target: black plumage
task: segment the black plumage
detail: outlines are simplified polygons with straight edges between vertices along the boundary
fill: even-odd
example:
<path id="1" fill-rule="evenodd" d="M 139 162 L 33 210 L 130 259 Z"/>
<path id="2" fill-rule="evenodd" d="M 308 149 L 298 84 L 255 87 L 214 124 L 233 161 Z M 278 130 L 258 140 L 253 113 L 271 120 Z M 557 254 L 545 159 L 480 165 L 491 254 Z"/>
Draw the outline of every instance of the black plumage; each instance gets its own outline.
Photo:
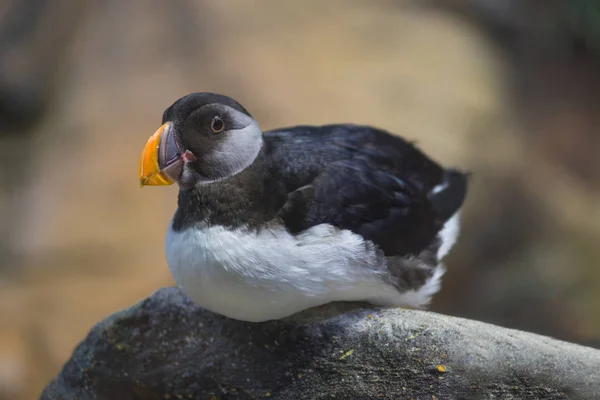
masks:
<path id="1" fill-rule="evenodd" d="M 417 255 L 434 242 L 444 222 L 458 210 L 464 201 L 467 187 L 466 175 L 458 171 L 446 170 L 425 155 L 412 144 L 399 137 L 373 127 L 345 124 L 323 126 L 301 126 L 268 131 L 263 134 L 264 145 L 253 164 L 240 173 L 207 185 L 197 185 L 180 191 L 178 208 L 173 223 L 173 229 L 180 230 L 197 223 L 235 227 L 243 226 L 260 229 L 271 224 L 283 223 L 291 233 L 297 233 L 318 224 L 328 223 L 342 229 L 348 229 L 375 243 L 388 256 Z M 433 188 L 443 184 L 443 189 L 433 194 Z"/>

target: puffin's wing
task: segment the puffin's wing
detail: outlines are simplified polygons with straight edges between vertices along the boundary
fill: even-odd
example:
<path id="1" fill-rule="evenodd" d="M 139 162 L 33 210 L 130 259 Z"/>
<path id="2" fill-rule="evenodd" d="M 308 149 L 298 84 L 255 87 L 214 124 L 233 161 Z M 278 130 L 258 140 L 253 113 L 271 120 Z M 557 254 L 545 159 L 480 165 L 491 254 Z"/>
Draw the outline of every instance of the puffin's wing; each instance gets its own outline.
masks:
<path id="1" fill-rule="evenodd" d="M 282 218 L 287 227 L 293 234 L 322 223 L 328 223 L 342 229 L 348 229 L 377 244 L 387 256 L 417 254 L 433 243 L 443 224 L 428 196 L 407 181 L 400 179 L 389 173 L 372 167 L 367 161 L 355 159 L 336 162 L 329 165 L 309 184 L 290 193 L 281 213 Z"/>
<path id="2" fill-rule="evenodd" d="M 405 181 L 409 181 L 423 191 L 430 191 L 437 185 L 442 183 L 444 171 L 440 165 L 431 159 L 412 143 L 398 136 L 374 127 L 348 124 L 335 124 L 320 126 L 299 126 L 264 132 L 264 137 L 272 170 L 272 175 L 284 183 L 289 192 L 311 183 L 327 166 L 335 162 L 358 159 L 364 160 L 373 168 L 386 171 Z"/>

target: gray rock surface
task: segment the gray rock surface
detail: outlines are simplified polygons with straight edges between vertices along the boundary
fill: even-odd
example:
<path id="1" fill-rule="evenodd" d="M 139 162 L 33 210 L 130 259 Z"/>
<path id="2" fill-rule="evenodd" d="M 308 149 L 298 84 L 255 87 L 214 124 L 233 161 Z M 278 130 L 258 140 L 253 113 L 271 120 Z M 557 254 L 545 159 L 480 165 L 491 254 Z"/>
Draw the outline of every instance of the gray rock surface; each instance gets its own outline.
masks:
<path id="1" fill-rule="evenodd" d="M 600 399 L 600 351 L 536 335 L 463 319 L 414 310 L 357 308 L 357 304 L 333 304 L 306 311 L 283 320 L 261 323 L 246 323 L 229 319 L 196 307 L 177 288 L 164 288 L 128 309 L 115 313 L 95 326 L 75 351 L 60 373 L 44 390 L 41 399 L 146 399 L 246 399 L 255 398 L 300 399 L 534 399 Z"/>

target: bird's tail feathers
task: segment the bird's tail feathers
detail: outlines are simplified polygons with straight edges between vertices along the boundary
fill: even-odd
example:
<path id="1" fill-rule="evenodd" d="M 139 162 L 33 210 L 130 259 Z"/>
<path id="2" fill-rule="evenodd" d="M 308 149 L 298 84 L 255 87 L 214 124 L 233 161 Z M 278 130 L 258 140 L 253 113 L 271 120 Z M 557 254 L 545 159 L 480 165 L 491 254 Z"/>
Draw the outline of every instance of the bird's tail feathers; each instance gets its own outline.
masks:
<path id="1" fill-rule="evenodd" d="M 442 182 L 433 188 L 429 195 L 430 199 L 441 218 L 444 222 L 450 219 L 461 207 L 465 199 L 467 191 L 469 174 L 453 169 L 448 169 L 444 171 L 444 176 Z"/>

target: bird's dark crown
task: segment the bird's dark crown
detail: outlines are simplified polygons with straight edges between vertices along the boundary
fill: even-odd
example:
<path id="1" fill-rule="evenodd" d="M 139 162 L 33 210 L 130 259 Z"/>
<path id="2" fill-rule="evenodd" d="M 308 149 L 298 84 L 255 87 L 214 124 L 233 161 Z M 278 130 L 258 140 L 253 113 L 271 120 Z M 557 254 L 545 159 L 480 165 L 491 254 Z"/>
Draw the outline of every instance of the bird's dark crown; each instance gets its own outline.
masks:
<path id="1" fill-rule="evenodd" d="M 211 104 L 219 104 L 233 108 L 247 115 L 252 118 L 251 114 L 239 103 L 235 100 L 227 96 L 219 94 L 207 92 L 195 92 L 182 97 L 174 102 L 171 106 L 166 109 L 163 114 L 162 123 L 169 121 L 183 121 L 195 110 L 203 106 Z"/>

